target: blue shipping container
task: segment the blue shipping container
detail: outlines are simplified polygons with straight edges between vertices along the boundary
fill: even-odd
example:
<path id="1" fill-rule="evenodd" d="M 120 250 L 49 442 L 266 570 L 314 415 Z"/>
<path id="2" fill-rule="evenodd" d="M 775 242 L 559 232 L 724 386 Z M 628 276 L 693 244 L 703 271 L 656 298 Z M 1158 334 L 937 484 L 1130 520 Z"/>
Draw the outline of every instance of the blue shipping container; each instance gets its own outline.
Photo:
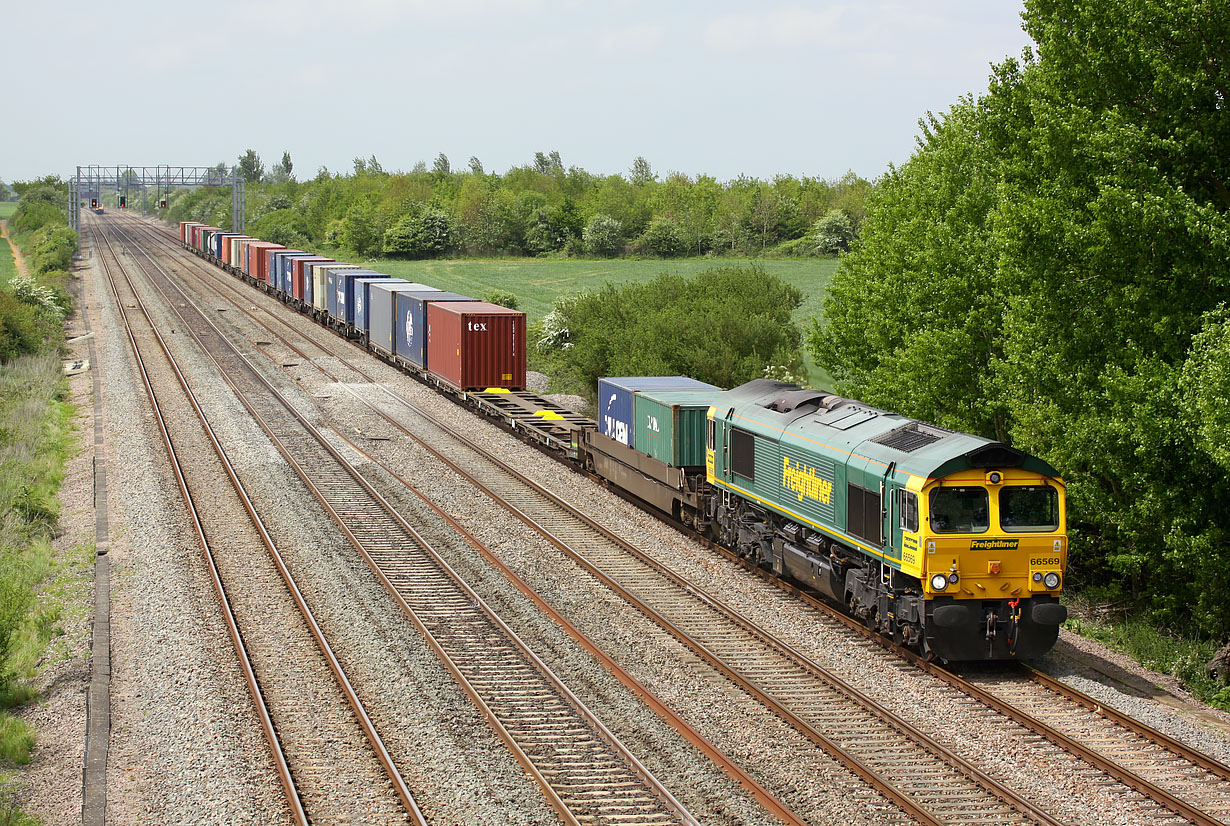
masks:
<path id="1" fill-rule="evenodd" d="M 625 445 L 634 446 L 634 411 L 633 400 L 635 392 L 640 390 L 695 389 L 720 390 L 714 386 L 688 377 L 676 376 L 672 377 L 618 377 L 600 378 L 598 384 L 598 417 L 601 433 Z"/>
<path id="2" fill-rule="evenodd" d="M 313 254 L 300 251 L 293 251 L 280 256 L 279 267 L 279 283 L 280 287 L 288 296 L 293 294 L 293 259 L 315 257 Z"/>
<path id="3" fill-rule="evenodd" d="M 355 281 L 362 278 L 389 278 L 390 276 L 370 270 L 342 270 L 337 274 L 336 287 L 338 294 L 336 300 L 338 321 L 353 325 L 355 321 Z"/>
<path id="4" fill-rule="evenodd" d="M 395 295 L 394 349 L 396 355 L 407 361 L 420 367 L 427 367 L 427 325 L 426 321 L 427 305 L 434 301 L 471 301 L 475 299 L 455 293 L 434 290 L 427 292 L 400 292 Z"/>

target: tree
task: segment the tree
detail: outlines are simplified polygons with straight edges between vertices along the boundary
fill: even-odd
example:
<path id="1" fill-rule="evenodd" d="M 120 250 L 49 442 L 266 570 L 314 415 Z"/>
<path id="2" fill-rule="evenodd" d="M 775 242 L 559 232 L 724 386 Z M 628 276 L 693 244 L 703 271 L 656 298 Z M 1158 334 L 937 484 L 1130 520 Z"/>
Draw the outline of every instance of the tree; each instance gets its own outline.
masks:
<path id="1" fill-rule="evenodd" d="M 849 252 L 856 235 L 853 223 L 848 215 L 843 210 L 831 210 L 824 216 L 816 221 L 811 230 L 817 251 L 826 254 L 837 254 Z"/>
<path id="2" fill-rule="evenodd" d="M 445 154 L 442 152 L 437 155 L 433 165 L 433 171 L 443 175 L 447 175 L 451 173 L 451 168 L 449 160 Z"/>
<path id="3" fill-rule="evenodd" d="M 239 173 L 246 183 L 257 183 L 264 179 L 264 165 L 259 155 L 253 149 L 248 149 L 239 159 Z"/>
<path id="4" fill-rule="evenodd" d="M 790 315 L 803 299 L 799 290 L 758 268 L 717 268 L 688 279 L 678 275 L 664 274 L 650 282 L 617 286 L 609 284 L 599 290 L 557 302 L 550 323 L 549 354 L 572 389 L 593 399 L 598 377 L 614 375 L 687 375 L 728 388 L 762 376 L 767 366 L 785 365 L 798 371 L 800 334 Z"/>
<path id="5" fill-rule="evenodd" d="M 347 212 L 342 227 L 340 238 L 343 245 L 361 254 L 375 252 L 380 246 L 380 239 L 376 231 L 375 212 L 369 201 L 361 200 L 354 203 Z"/>
<path id="6" fill-rule="evenodd" d="M 637 186 L 644 186 L 656 181 L 657 175 L 654 173 L 650 164 L 643 156 L 637 156 L 634 160 L 629 172 L 629 178 L 630 182 Z"/>
<path id="7" fill-rule="evenodd" d="M 611 257 L 618 254 L 623 240 L 623 226 L 619 221 L 607 215 L 599 214 L 592 217 L 586 225 L 582 237 L 585 251 L 591 255 L 599 257 Z"/>
<path id="8" fill-rule="evenodd" d="M 294 180 L 293 175 L 293 163 L 288 152 L 284 151 L 281 161 L 273 166 L 270 172 L 270 180 L 275 183 L 282 183 Z"/>
<path id="9" fill-rule="evenodd" d="M 684 243 L 678 227 L 674 222 L 664 218 L 653 219 L 641 240 L 646 252 L 657 257 L 667 258 L 679 256 L 684 253 Z"/>
<path id="10" fill-rule="evenodd" d="M 468 164 L 472 174 L 479 176 L 484 175 L 484 168 L 480 159 L 476 156 L 471 156 Z"/>
<path id="11" fill-rule="evenodd" d="M 1024 21 L 1039 50 L 995 67 L 987 95 L 962 99 L 945 115 L 927 117 L 916 155 L 886 176 L 868 199 L 861 239 L 831 282 L 823 322 L 812 337 L 813 350 L 848 395 L 1013 443 L 1052 462 L 1067 481 L 1071 545 L 1069 580 L 1120 589 L 1173 628 L 1222 636 L 1230 632 L 1230 572 L 1223 563 L 1230 551 L 1230 476 L 1215 445 L 1222 422 L 1203 387 L 1224 380 L 1219 304 L 1230 290 L 1230 203 L 1223 147 L 1230 144 L 1230 113 L 1223 101 L 1230 84 L 1230 18 L 1215 4 L 1170 0 L 1129 0 L 1112 4 L 1085 4 L 1070 0 L 1027 0 Z"/>
<path id="12" fill-rule="evenodd" d="M 437 257 L 448 251 L 455 244 L 456 228 L 450 215 L 435 207 L 427 207 L 421 211 L 405 215 L 384 234 L 382 247 L 386 254 L 415 259 Z"/>

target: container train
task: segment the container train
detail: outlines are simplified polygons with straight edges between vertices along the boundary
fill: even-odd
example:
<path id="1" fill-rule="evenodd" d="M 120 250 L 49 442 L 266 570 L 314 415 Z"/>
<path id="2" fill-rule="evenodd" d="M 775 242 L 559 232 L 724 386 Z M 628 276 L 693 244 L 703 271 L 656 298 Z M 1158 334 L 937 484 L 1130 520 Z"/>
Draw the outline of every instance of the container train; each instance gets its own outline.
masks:
<path id="1" fill-rule="evenodd" d="M 1007 445 L 918 421 L 834 395 L 761 378 L 727 391 L 683 376 L 600 379 L 598 420 L 590 420 L 525 390 L 527 332 L 523 313 L 196 222 L 180 222 L 180 240 L 186 248 L 434 386 L 573 466 L 591 473 L 647 506 L 777 574 L 788 577 L 839 603 L 872 628 L 928 656 L 953 662 L 1040 657 L 1054 645 L 1067 610 L 1059 601 L 1067 560 L 1066 511 L 1063 480 L 1050 465 Z"/>

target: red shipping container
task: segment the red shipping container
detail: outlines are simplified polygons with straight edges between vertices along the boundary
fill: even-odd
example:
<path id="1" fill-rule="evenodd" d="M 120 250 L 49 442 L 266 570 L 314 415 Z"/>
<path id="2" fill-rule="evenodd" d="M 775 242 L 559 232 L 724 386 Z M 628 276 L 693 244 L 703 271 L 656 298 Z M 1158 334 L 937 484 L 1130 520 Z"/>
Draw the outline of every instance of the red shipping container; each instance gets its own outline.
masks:
<path id="1" fill-rule="evenodd" d="M 271 277 L 272 269 L 272 252 L 286 249 L 286 246 L 274 244 L 262 250 L 259 254 L 259 258 L 257 278 L 275 286 Z"/>
<path id="2" fill-rule="evenodd" d="M 313 257 L 296 258 L 291 260 L 291 289 L 293 297 L 301 301 L 305 300 L 305 275 L 304 262 L 332 262 L 334 259 L 318 256 L 311 256 Z"/>
<path id="3" fill-rule="evenodd" d="M 188 232 L 189 227 L 194 226 L 199 226 L 201 222 L 181 221 L 179 224 L 180 233 L 179 234 L 181 242 L 187 243 L 189 237 Z"/>
<path id="4" fill-rule="evenodd" d="M 493 387 L 524 390 L 526 377 L 526 317 L 524 313 L 481 301 L 429 302 L 427 312 L 427 367 L 431 373 L 465 391 Z"/>

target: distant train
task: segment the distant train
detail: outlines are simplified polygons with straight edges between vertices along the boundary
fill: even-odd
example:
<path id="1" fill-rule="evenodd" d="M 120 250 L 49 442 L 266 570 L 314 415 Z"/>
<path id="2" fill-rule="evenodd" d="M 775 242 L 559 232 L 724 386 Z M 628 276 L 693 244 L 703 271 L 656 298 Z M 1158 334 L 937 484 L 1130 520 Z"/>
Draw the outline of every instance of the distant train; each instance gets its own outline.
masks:
<path id="1" fill-rule="evenodd" d="M 182 245 L 438 388 L 562 459 L 607 481 L 654 509 L 781 576 L 787 576 L 840 603 L 874 629 L 929 656 L 952 661 L 1036 658 L 1053 647 L 1067 610 L 1059 601 L 1067 560 L 1065 488 L 1058 472 L 1043 461 L 1003 444 L 904 417 L 830 394 L 762 379 L 726 391 L 685 377 L 606 378 L 599 381 L 599 422 L 566 411 L 525 389 L 527 341 L 524 313 L 195 222 L 180 222 Z"/>

